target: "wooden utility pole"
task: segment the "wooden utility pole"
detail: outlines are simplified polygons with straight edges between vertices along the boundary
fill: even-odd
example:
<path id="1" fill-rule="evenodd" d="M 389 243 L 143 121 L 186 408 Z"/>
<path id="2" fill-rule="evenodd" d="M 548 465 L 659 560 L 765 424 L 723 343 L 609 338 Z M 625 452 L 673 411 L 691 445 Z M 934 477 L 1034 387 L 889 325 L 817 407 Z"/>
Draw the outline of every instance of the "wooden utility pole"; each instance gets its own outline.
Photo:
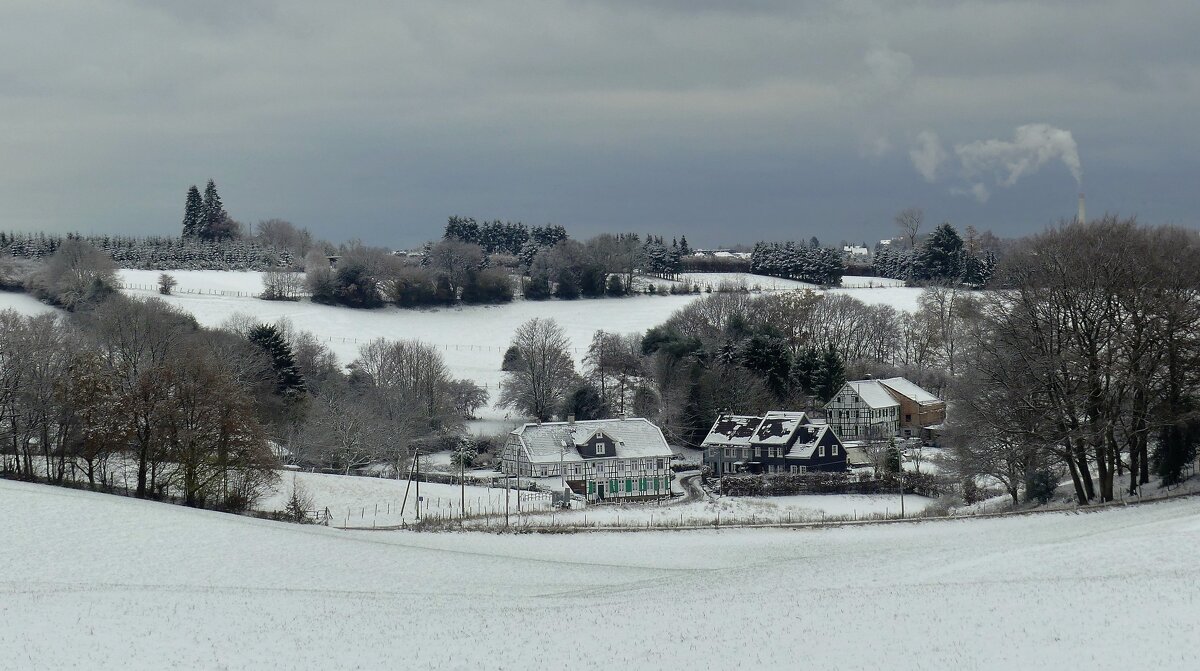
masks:
<path id="1" fill-rule="evenodd" d="M 418 521 L 420 520 L 421 508 L 421 500 L 419 488 L 420 488 L 419 459 L 419 449 L 416 453 L 414 460 L 415 487 L 416 491 L 416 497 L 417 513 L 416 517 Z"/>
<path id="2" fill-rule="evenodd" d="M 460 468 L 460 526 L 465 518 L 465 457 L 464 452 L 460 445 L 460 452 L 458 457 Z"/>

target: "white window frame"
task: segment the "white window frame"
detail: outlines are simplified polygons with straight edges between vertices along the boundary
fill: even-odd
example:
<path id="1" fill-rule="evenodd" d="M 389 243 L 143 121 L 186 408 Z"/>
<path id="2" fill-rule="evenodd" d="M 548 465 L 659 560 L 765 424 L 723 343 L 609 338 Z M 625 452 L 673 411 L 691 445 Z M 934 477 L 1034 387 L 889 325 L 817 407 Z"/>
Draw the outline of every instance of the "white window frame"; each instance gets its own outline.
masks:
<path id="1" fill-rule="evenodd" d="M 824 445 L 820 445 L 819 447 L 818 445 L 818 456 L 821 457 L 825 457 L 826 455 L 826 450 Z"/>
<path id="2" fill-rule="evenodd" d="M 595 450 L 595 455 L 602 455 L 606 454 L 606 445 L 603 441 L 599 441 L 601 442 L 596 443 Z"/>

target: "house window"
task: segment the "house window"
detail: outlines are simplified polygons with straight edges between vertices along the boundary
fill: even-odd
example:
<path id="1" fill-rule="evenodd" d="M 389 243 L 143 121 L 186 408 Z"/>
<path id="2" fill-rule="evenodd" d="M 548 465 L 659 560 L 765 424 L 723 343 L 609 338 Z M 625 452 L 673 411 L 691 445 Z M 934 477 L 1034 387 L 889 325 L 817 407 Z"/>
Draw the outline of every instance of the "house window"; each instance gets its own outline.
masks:
<path id="1" fill-rule="evenodd" d="M 601 462 L 595 464 L 595 469 L 598 474 L 602 474 L 604 471 L 604 464 L 605 463 Z"/>
<path id="2" fill-rule="evenodd" d="M 837 396 L 837 403 L 840 404 L 844 401 L 840 395 L 838 398 Z"/>
<path id="3" fill-rule="evenodd" d="M 540 475 L 543 477 L 547 476 L 547 466 L 541 466 L 540 469 Z"/>
<path id="4" fill-rule="evenodd" d="M 603 442 L 596 443 L 595 452 L 596 455 L 602 455 L 606 454 L 606 444 Z"/>
<path id="5" fill-rule="evenodd" d="M 906 414 L 905 417 L 905 421 L 906 423 L 911 422 L 911 414 Z"/>
<path id="6" fill-rule="evenodd" d="M 664 467 L 664 460 L 662 459 L 658 459 L 657 462 L 657 469 L 661 471 Z"/>
<path id="7" fill-rule="evenodd" d="M 761 456 L 761 447 L 756 445 L 753 449 L 755 458 L 760 458 Z"/>
<path id="8" fill-rule="evenodd" d="M 741 455 L 743 459 L 748 458 L 749 458 L 749 448 L 741 448 Z"/>
<path id="9" fill-rule="evenodd" d="M 818 447 L 818 456 L 821 457 L 826 457 L 826 452 L 825 447 L 826 446 L 822 445 Z"/>
<path id="10" fill-rule="evenodd" d="M 839 453 L 839 448 L 836 444 L 831 446 L 831 454 L 836 457 Z"/>
<path id="11" fill-rule="evenodd" d="M 807 471 L 807 466 L 801 465 L 799 467 L 798 465 L 799 473 L 806 473 Z"/>
<path id="12" fill-rule="evenodd" d="M 790 472 L 794 474 L 795 473 L 797 473 L 797 466 L 795 465 L 791 465 L 790 468 Z"/>

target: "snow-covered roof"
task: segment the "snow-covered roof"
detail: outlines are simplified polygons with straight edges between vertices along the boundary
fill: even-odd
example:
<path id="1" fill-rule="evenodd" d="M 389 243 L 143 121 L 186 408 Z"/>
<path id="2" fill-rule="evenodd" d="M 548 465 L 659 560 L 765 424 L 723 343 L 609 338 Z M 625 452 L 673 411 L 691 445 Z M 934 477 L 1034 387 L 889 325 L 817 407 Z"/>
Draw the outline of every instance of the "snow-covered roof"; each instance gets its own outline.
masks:
<path id="1" fill-rule="evenodd" d="M 703 445 L 749 445 L 763 418 L 756 416 L 723 415 L 719 416 L 704 441 Z"/>
<path id="2" fill-rule="evenodd" d="M 615 441 L 615 454 L 606 455 L 607 458 L 647 458 L 656 457 L 671 458 L 672 452 L 659 428 L 644 418 L 621 419 L 593 420 L 536 424 L 527 423 L 512 432 L 521 442 L 525 449 L 526 456 L 531 463 L 549 463 L 562 461 L 568 463 L 585 461 L 575 447 L 600 430 Z"/>
<path id="3" fill-rule="evenodd" d="M 879 380 L 864 380 L 860 381 L 853 381 L 845 383 L 871 408 L 881 408 L 898 406 L 899 402 L 893 397 Z"/>
<path id="4" fill-rule="evenodd" d="M 852 467 L 857 467 L 872 466 L 873 462 L 868 455 L 864 448 L 860 447 L 855 447 L 845 446 L 847 464 Z"/>
<path id="5" fill-rule="evenodd" d="M 799 459 L 808 459 L 812 458 L 819 442 L 825 435 L 830 430 L 828 425 L 824 424 L 813 424 L 805 426 L 799 428 L 802 433 L 798 438 L 797 441 L 787 453 L 784 458 Z"/>
<path id="6" fill-rule="evenodd" d="M 882 379 L 878 381 L 897 393 L 910 399 L 919 404 L 929 404 L 943 402 L 939 398 L 903 377 L 896 377 L 892 378 Z"/>
<path id="7" fill-rule="evenodd" d="M 785 445 L 799 426 L 805 423 L 806 416 L 804 412 L 769 411 L 763 418 L 753 436 L 753 443 L 768 445 Z"/>

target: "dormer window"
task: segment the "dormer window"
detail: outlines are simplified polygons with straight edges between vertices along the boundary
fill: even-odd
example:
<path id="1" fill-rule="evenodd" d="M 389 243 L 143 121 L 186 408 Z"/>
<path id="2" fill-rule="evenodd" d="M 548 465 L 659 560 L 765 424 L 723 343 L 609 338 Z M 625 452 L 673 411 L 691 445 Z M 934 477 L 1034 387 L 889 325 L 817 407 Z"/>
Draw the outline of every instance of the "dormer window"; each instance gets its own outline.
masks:
<path id="1" fill-rule="evenodd" d="M 602 441 L 596 443 L 595 452 L 596 455 L 602 455 L 606 454 L 606 443 Z"/>

